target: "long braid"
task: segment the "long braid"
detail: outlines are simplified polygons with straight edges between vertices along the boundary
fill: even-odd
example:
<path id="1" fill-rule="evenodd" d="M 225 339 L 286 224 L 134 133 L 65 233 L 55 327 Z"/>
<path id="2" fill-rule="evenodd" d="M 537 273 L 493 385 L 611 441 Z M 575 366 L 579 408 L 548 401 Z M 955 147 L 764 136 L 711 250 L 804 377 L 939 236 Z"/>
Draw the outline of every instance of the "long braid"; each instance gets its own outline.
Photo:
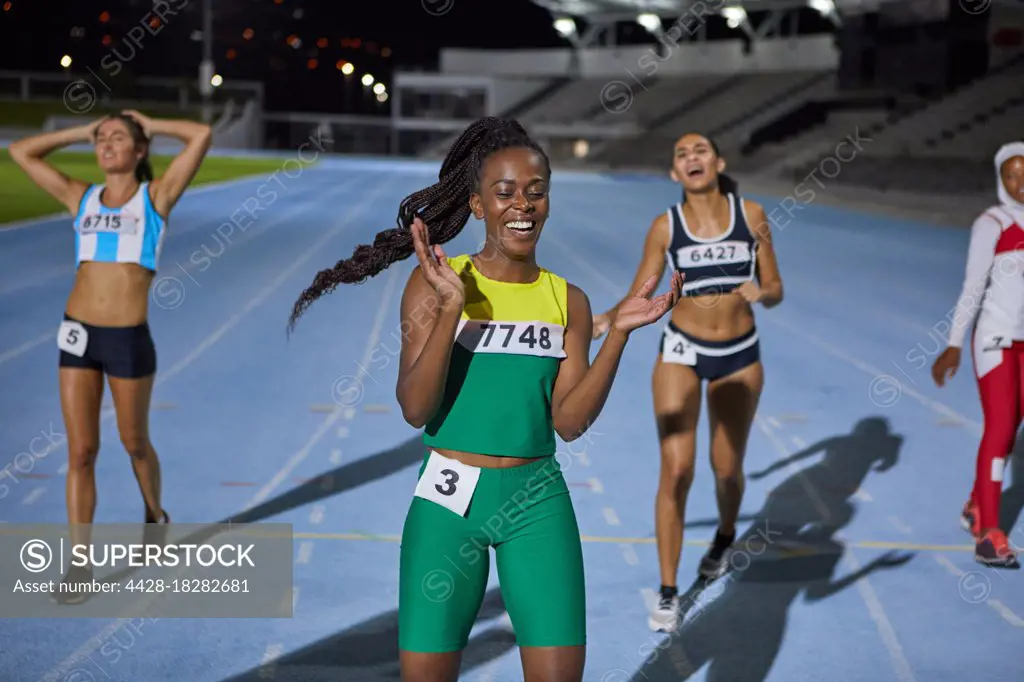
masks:
<path id="1" fill-rule="evenodd" d="M 404 198 L 399 207 L 396 227 L 378 233 L 372 245 L 359 245 L 350 258 L 339 261 L 331 268 L 318 272 L 313 282 L 297 299 L 289 320 L 288 329 L 293 330 L 298 319 L 315 300 L 332 292 L 341 284 L 361 282 L 378 274 L 394 263 L 404 260 L 415 252 L 411 229 L 414 218 L 418 215 L 427 227 L 431 244 L 443 244 L 455 238 L 465 226 L 471 213 L 469 202 L 471 194 L 479 188 L 480 169 L 487 157 L 499 150 L 514 147 L 530 148 L 541 154 L 547 164 L 547 158 L 540 146 L 530 138 L 524 128 L 516 120 L 486 117 L 477 120 L 464 131 L 451 147 L 439 171 L 439 181 Z"/>

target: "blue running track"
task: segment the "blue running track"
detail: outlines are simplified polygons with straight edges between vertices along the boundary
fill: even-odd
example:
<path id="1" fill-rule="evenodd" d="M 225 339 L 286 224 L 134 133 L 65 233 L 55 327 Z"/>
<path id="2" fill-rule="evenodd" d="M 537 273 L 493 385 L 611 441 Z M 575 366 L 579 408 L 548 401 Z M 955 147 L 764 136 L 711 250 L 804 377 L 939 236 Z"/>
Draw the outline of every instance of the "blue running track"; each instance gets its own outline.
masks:
<path id="1" fill-rule="evenodd" d="M 707 680 L 717 682 L 905 682 L 1020 681 L 1024 630 L 1024 575 L 978 566 L 957 517 L 971 484 L 982 419 L 969 360 L 947 389 L 935 389 L 926 370 L 940 346 L 962 278 L 968 231 L 808 204 L 774 232 L 787 294 L 782 307 L 758 313 L 767 383 L 749 445 L 742 545 L 733 574 L 691 596 L 686 624 L 672 636 L 649 632 L 646 615 L 659 581 L 652 524 L 659 461 L 649 382 L 660 326 L 634 334 L 603 416 L 588 435 L 559 453 L 583 532 L 588 586 L 588 682 Z M 208 523 L 230 518 L 294 524 L 294 613 L 293 619 L 0 620 L 0 680 L 7 682 L 208 682 L 246 680 L 397 680 L 397 596 L 399 537 L 421 457 L 420 434 L 404 423 L 395 397 L 401 292 L 415 257 L 362 285 L 341 289 L 312 307 L 289 342 L 283 330 L 293 302 L 313 276 L 393 224 L 399 199 L 436 179 L 436 166 L 388 161 L 327 160 L 300 170 L 191 190 L 173 213 L 150 316 L 160 363 L 150 430 L 163 464 L 165 503 L 175 522 Z M 56 330 L 73 278 L 73 241 L 68 218 L 0 231 L 0 377 L 2 399 L 0 522 L 64 522 L 65 446 L 57 386 Z M 552 215 L 541 241 L 540 262 L 586 290 L 596 311 L 616 301 L 631 281 L 649 222 L 677 197 L 677 186 L 658 179 L 560 173 L 555 178 Z M 463 679 L 480 682 L 523 679 L 512 633 L 495 574 L 465 658 Z M 97 523 L 138 522 L 144 509 L 109 406 L 102 419 Z M 688 585 L 714 529 L 716 510 L 703 424 L 697 477 L 690 500 L 679 584 Z M 1019 455 L 1004 497 L 1004 522 L 1017 546 L 1024 546 L 1024 472 Z M 447 249 L 451 254 L 475 250 L 483 238 L 481 223 L 473 222 Z M 39 435 L 54 435 L 59 445 L 46 453 Z M 756 197 L 770 212 L 780 198 Z M 253 221 L 246 217 L 245 205 L 260 208 Z"/>

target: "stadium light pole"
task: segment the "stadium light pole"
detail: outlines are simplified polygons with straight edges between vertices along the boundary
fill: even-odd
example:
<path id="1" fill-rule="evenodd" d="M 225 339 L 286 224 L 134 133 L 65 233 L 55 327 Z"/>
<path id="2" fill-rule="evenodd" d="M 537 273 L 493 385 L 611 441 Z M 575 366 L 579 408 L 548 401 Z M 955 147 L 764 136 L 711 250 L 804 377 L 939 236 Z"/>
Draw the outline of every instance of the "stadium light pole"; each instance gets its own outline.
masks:
<path id="1" fill-rule="evenodd" d="M 214 71 L 212 56 L 212 0 L 203 0 L 203 57 L 200 65 L 199 80 L 199 89 L 202 96 L 202 115 L 204 123 L 211 124 L 212 116 L 211 98 L 214 88 L 212 82 Z"/>

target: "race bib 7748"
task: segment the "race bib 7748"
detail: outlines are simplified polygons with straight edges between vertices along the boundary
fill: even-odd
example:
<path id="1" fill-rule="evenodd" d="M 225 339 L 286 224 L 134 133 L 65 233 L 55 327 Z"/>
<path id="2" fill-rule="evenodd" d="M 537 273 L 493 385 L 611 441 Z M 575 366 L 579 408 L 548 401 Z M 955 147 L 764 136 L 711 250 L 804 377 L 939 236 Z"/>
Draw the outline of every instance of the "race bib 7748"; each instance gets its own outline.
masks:
<path id="1" fill-rule="evenodd" d="M 537 321 L 517 322 L 509 322 L 494 320 L 462 320 L 457 333 L 456 342 L 471 352 L 528 355 L 561 358 L 566 357 L 563 346 L 564 328 L 559 325 Z"/>

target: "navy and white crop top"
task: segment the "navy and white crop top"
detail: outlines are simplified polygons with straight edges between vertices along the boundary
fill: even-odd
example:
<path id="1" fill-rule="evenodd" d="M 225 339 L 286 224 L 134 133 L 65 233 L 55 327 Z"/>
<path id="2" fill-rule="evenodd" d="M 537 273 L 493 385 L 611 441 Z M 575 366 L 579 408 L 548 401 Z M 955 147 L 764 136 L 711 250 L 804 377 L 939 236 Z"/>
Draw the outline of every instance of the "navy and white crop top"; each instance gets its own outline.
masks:
<path id="1" fill-rule="evenodd" d="M 666 253 L 669 268 L 674 269 L 684 275 L 682 296 L 687 297 L 730 292 L 745 282 L 753 281 L 756 270 L 756 255 L 757 241 L 749 227 L 741 197 L 730 193 L 728 197 L 730 209 L 730 226 L 723 234 L 715 238 L 701 238 L 694 235 L 688 228 L 681 203 L 668 208 L 669 228 L 669 246 Z"/>

